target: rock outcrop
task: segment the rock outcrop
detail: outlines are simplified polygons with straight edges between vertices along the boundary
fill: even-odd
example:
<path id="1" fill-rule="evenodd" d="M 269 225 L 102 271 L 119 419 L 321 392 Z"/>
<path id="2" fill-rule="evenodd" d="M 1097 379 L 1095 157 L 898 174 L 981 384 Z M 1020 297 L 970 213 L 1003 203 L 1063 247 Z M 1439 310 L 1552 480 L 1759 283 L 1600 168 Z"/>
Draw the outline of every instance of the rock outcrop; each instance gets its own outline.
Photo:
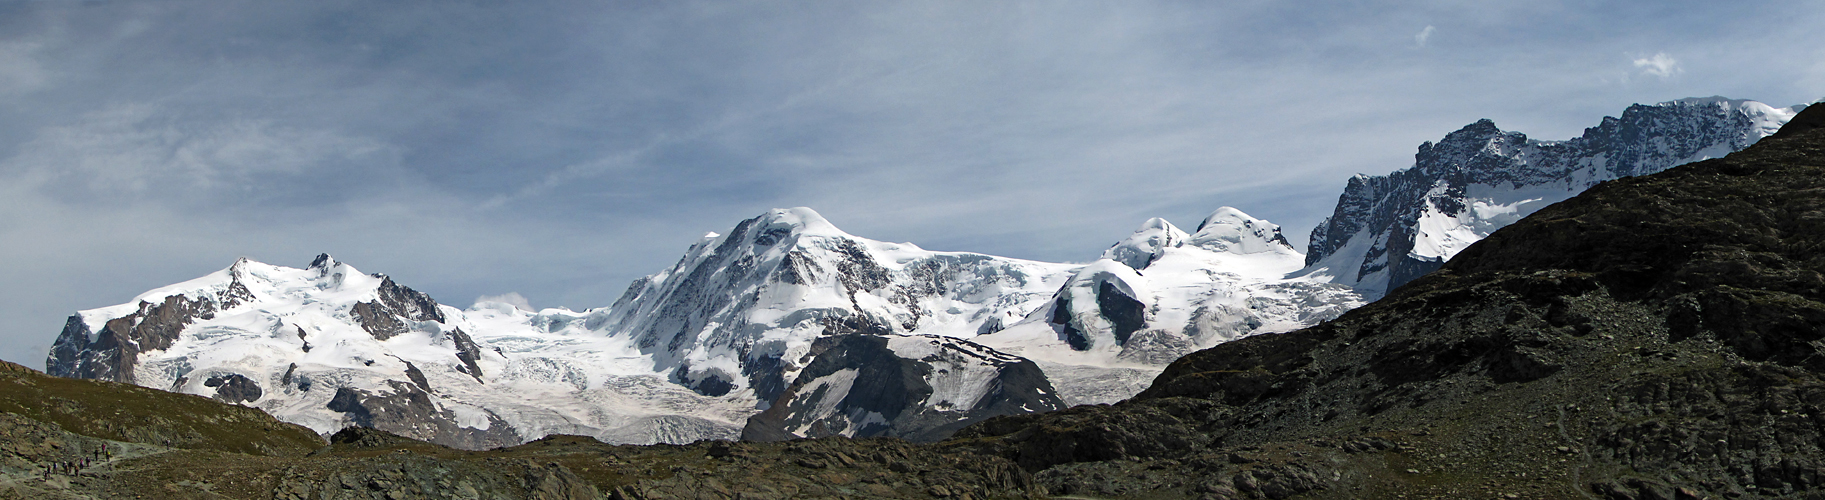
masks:
<path id="1" fill-rule="evenodd" d="M 1059 410 L 1065 406 L 1043 372 L 1031 361 L 1002 353 L 964 340 L 937 336 L 880 336 L 865 334 L 826 336 L 817 340 L 790 386 L 765 410 L 749 419 L 741 437 L 745 441 L 766 441 L 835 436 L 864 437 L 886 436 L 918 441 L 933 441 L 947 437 L 955 430 L 989 417 Z"/>

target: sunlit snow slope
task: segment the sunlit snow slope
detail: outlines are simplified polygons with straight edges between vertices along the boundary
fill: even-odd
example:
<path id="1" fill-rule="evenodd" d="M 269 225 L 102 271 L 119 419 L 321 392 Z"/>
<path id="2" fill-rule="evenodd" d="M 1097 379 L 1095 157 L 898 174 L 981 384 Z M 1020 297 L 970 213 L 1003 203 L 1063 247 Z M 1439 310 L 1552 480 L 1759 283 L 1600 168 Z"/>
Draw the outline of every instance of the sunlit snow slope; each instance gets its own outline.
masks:
<path id="1" fill-rule="evenodd" d="M 1036 360 L 1071 404 L 1104 403 L 1121 400 L 1145 388 L 1160 368 L 1186 353 L 1245 336 L 1293 330 L 1325 321 L 1362 304 L 1360 297 L 1347 286 L 1285 276 L 1301 268 L 1303 257 L 1285 241 L 1278 226 L 1225 206 L 1205 218 L 1194 233 L 1187 234 L 1162 219 L 1153 219 L 1103 254 L 1103 258 L 1078 269 L 1051 302 L 1029 314 L 1025 320 L 1002 331 L 979 337 L 976 342 Z"/>
<path id="2" fill-rule="evenodd" d="M 510 445 L 552 433 L 587 434 L 618 442 L 645 443 L 734 437 L 751 411 L 747 400 L 701 396 L 653 374 L 651 360 L 621 340 L 582 329 L 588 315 L 555 309 L 535 313 L 487 302 L 468 312 L 442 305 L 381 275 L 368 275 L 324 255 L 303 270 L 244 260 L 202 278 L 147 292 L 128 304 L 79 312 L 71 318 L 47 361 L 47 371 L 55 375 L 116 380 L 252 405 L 287 420 L 327 433 L 349 425 L 372 426 L 421 439 L 470 448 Z"/>

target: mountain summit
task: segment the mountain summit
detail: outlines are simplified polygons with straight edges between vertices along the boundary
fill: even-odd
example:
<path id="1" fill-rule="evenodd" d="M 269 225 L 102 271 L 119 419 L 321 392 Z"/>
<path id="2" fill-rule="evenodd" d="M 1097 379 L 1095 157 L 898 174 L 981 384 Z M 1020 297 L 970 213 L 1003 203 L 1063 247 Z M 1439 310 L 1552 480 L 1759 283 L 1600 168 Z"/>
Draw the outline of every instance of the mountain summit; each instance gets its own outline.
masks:
<path id="1" fill-rule="evenodd" d="M 1628 107 L 1619 118 L 1607 117 L 1579 137 L 1565 141 L 1536 141 L 1518 132 L 1502 131 L 1490 120 L 1480 120 L 1451 133 L 1439 142 L 1421 144 L 1412 167 L 1384 176 L 1359 175 L 1350 179 L 1332 214 L 1311 232 L 1303 275 L 1351 285 L 1371 298 L 1438 268 L 1458 252 L 1497 229 L 1603 181 L 1658 172 L 1677 165 L 1722 156 L 1744 148 L 1773 133 L 1805 106 L 1775 108 L 1758 102 L 1710 96 Z"/>

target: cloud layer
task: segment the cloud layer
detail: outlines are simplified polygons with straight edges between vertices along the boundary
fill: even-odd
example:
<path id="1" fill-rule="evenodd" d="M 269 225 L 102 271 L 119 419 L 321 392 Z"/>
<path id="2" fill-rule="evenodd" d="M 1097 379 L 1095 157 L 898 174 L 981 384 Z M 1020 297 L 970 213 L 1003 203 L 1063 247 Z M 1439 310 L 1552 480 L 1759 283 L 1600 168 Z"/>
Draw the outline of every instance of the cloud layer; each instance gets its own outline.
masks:
<path id="1" fill-rule="evenodd" d="M 669 266 L 695 238 L 776 206 L 812 206 L 850 233 L 929 247 L 1062 261 L 1090 259 L 1150 216 L 1190 223 L 1226 204 L 1282 224 L 1296 241 L 1325 215 L 1348 176 L 1405 168 L 1417 146 L 1482 117 L 1542 139 L 1567 138 L 1629 104 L 1717 94 L 1787 105 L 1825 96 L 1824 13 L 1804 1 L 1734 5 L 1537 3 L 1513 6 L 1230 3 L 878 2 L 805 6 L 759 2 L 381 2 L 126 1 L 122 2 L 0 2 L 0 249 L 1 358 L 37 367 L 65 316 L 225 267 L 240 256 L 300 267 L 321 251 L 450 301 L 517 291 L 527 303 L 582 308 L 609 305 L 631 279 Z"/>

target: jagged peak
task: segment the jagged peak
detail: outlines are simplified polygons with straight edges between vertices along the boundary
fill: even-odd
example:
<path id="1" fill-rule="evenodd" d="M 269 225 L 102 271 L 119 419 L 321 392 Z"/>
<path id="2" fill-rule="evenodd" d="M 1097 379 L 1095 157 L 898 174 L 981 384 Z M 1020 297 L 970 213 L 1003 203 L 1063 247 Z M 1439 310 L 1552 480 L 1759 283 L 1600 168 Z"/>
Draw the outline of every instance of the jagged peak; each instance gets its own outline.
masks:
<path id="1" fill-rule="evenodd" d="M 319 253 L 306 269 L 327 269 L 333 266 L 337 263 L 333 257 L 326 253 Z"/>
<path id="2" fill-rule="evenodd" d="M 1224 206 L 1215 211 L 1200 224 L 1197 233 L 1190 236 L 1190 244 L 1214 251 L 1241 254 L 1249 254 L 1265 252 L 1296 252 L 1283 236 L 1279 226 L 1265 220 L 1255 218 L 1236 208 Z"/>
<path id="3" fill-rule="evenodd" d="M 1651 105 L 1638 104 L 1631 106 L 1624 111 L 1624 117 L 1647 108 L 1682 108 L 1703 109 L 1710 108 L 1727 112 L 1735 112 L 1766 123 L 1761 124 L 1764 128 L 1775 129 L 1798 113 L 1806 108 L 1806 104 L 1801 104 L 1780 108 L 1754 100 L 1742 99 L 1733 99 L 1716 95 L 1708 97 L 1691 97 L 1662 102 Z"/>
<path id="4" fill-rule="evenodd" d="M 1440 143 L 1463 141 L 1467 140 L 1476 141 L 1481 141 L 1493 136 L 1504 133 L 1491 119 L 1483 118 L 1465 126 L 1447 135 Z"/>
<path id="5" fill-rule="evenodd" d="M 1657 106 L 1680 105 L 1730 104 L 1731 105 L 1739 105 L 1745 103 L 1754 101 L 1743 99 L 1731 99 L 1717 95 L 1706 97 L 1691 97 L 1662 102 L 1655 104 Z"/>
<path id="6" fill-rule="evenodd" d="M 1675 106 L 1702 106 L 1713 105 L 1729 109 L 1736 109 L 1746 111 L 1781 111 L 1782 109 L 1758 101 L 1747 99 L 1733 99 L 1722 96 L 1714 95 L 1707 97 L 1690 97 L 1657 103 L 1653 105 L 1662 107 Z M 1795 111 L 1799 110 L 1794 108 L 1803 108 L 1804 104 L 1799 106 L 1786 108 Z"/>

